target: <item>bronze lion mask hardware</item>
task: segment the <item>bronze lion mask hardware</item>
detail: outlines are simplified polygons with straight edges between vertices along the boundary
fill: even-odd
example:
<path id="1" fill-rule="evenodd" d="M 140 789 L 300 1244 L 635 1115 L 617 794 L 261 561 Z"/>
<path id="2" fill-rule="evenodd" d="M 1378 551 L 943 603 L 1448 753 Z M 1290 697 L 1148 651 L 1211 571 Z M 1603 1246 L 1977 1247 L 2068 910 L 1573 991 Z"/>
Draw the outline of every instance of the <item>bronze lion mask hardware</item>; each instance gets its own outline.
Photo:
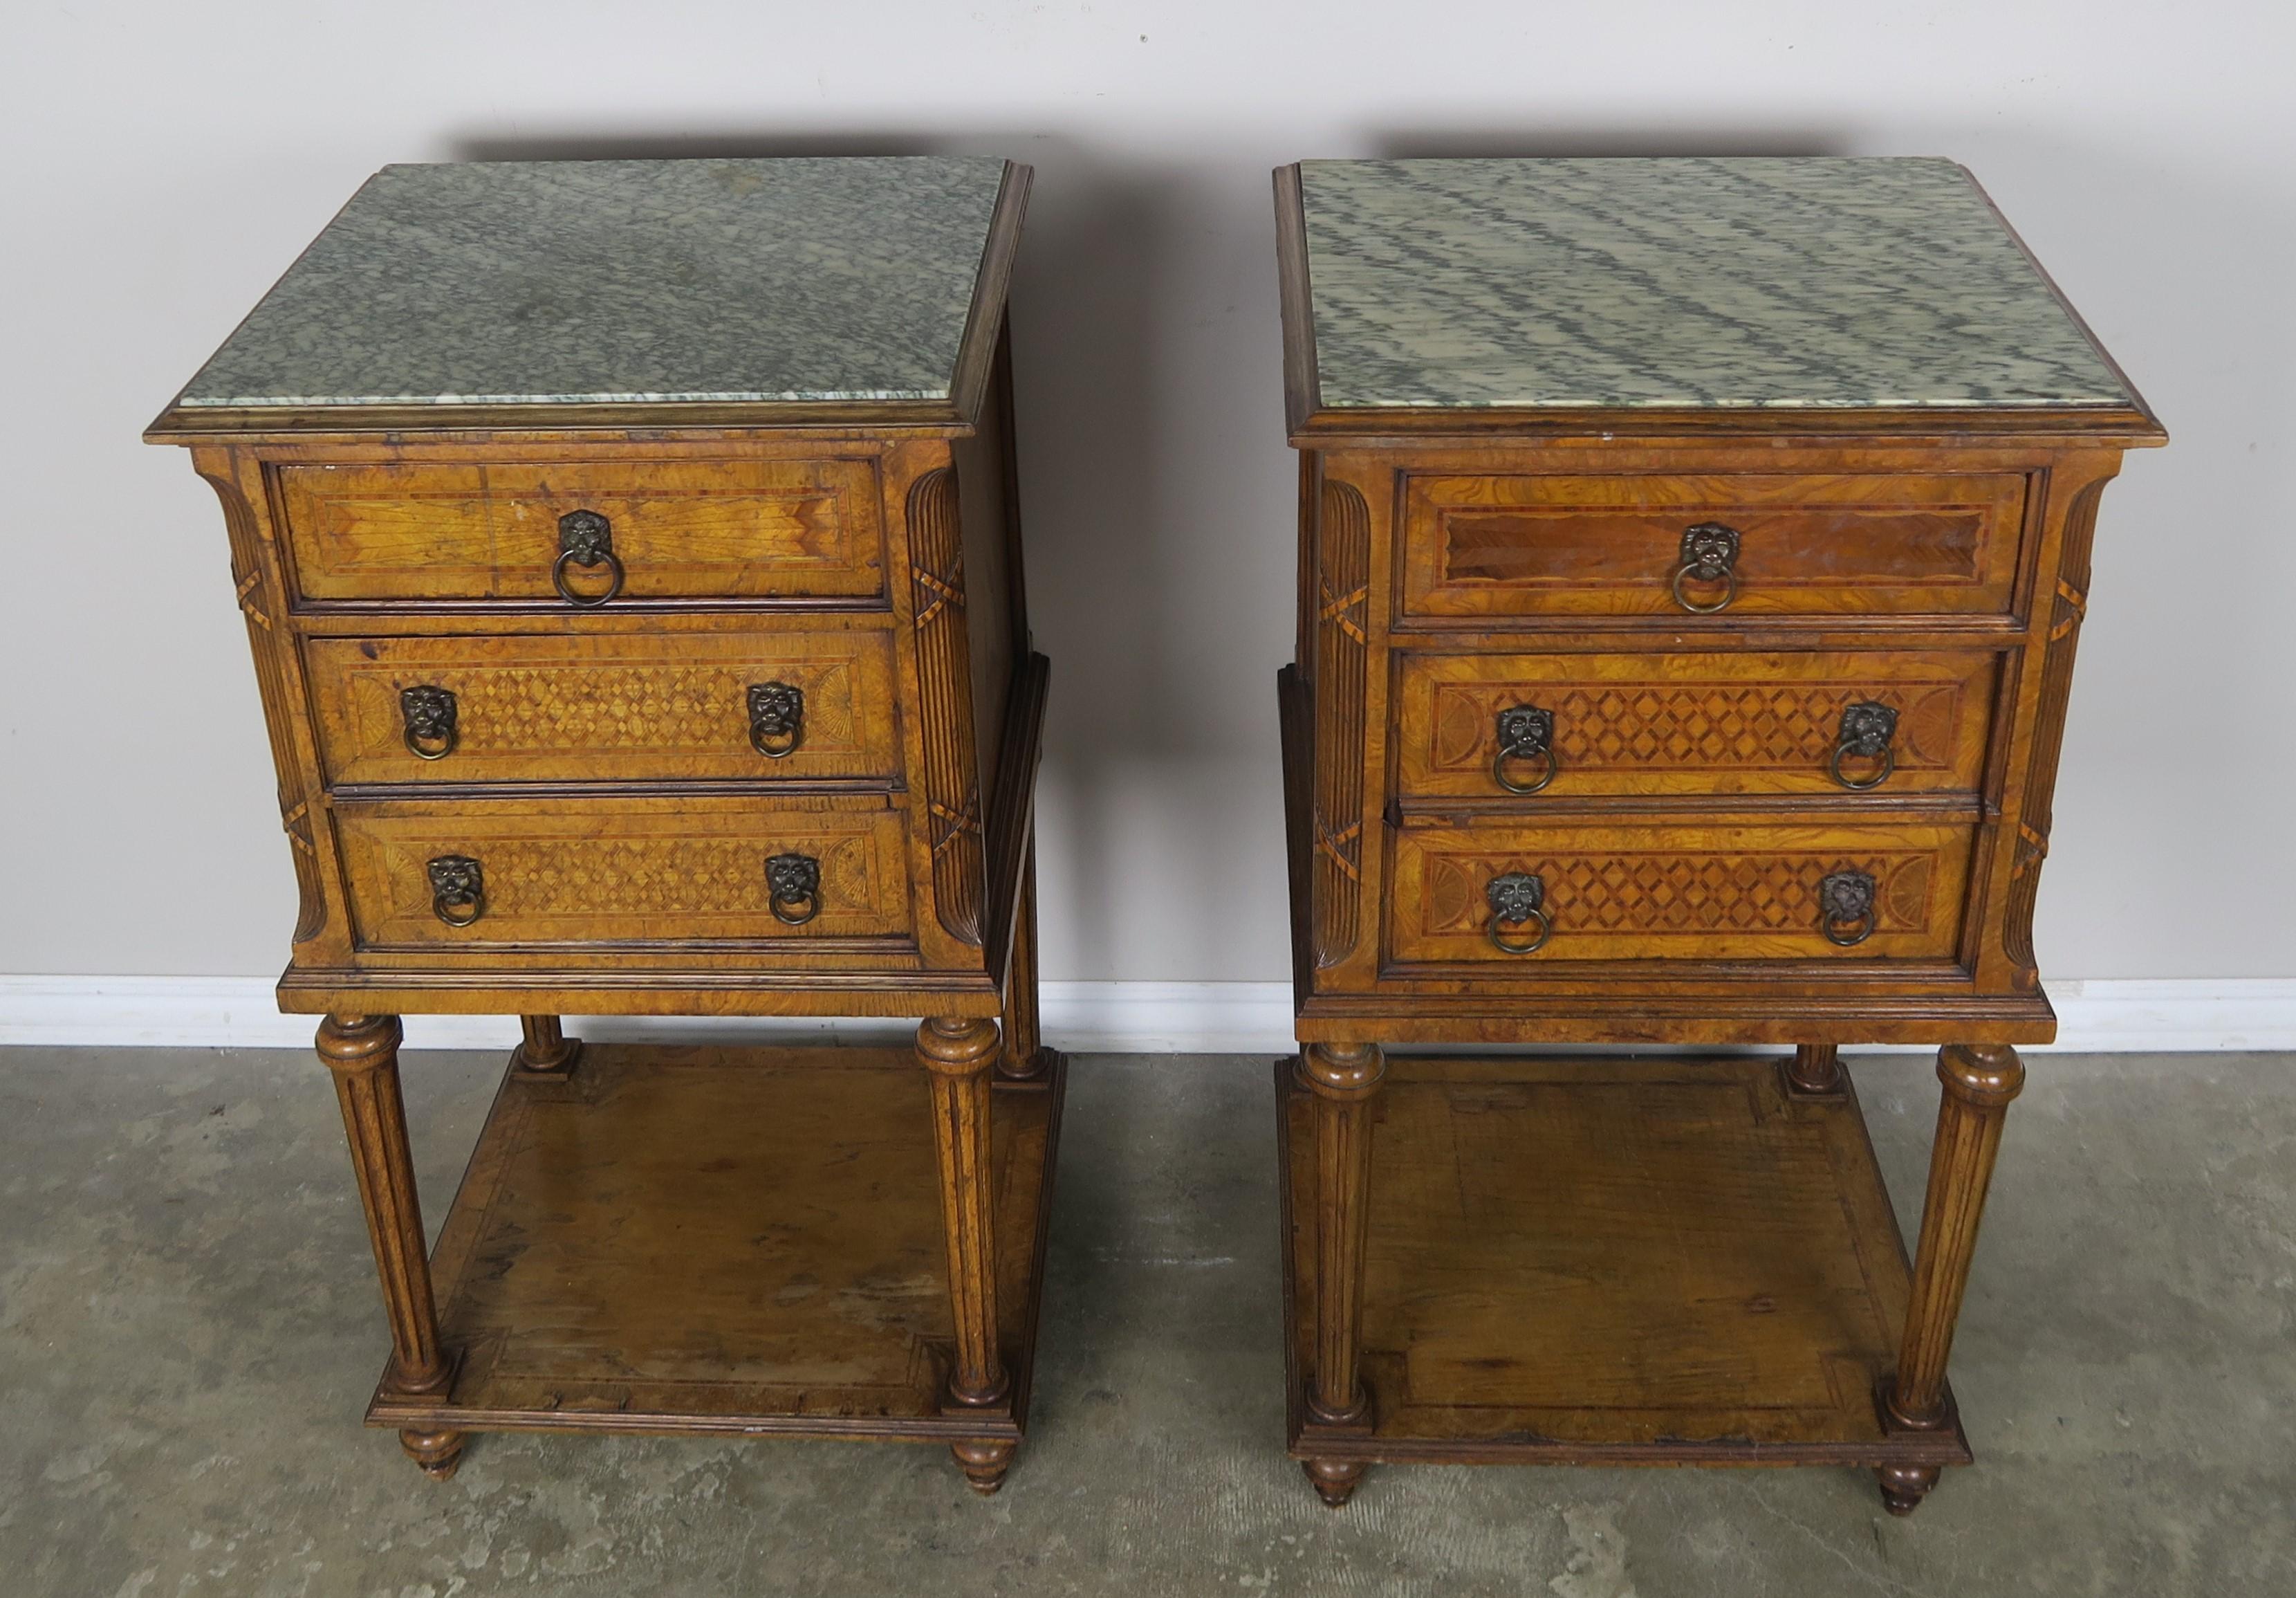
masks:
<path id="1" fill-rule="evenodd" d="M 783 853 L 767 858 L 766 870 L 771 907 L 777 918 L 789 925 L 801 925 L 813 919 L 820 908 L 820 864 L 816 858 L 796 853 Z"/>
<path id="2" fill-rule="evenodd" d="M 748 685 L 747 691 L 750 741 L 759 754 L 775 759 L 785 758 L 801 745 L 804 729 L 804 697 L 800 688 L 780 681 Z"/>
<path id="3" fill-rule="evenodd" d="M 621 593 L 627 572 L 612 548 L 611 522 L 603 514 L 581 508 L 559 517 L 560 552 L 551 570 L 554 587 L 568 604 L 585 608 L 603 605 Z M 610 568 L 610 582 L 603 592 L 584 595 L 569 585 L 569 567 L 593 569 L 601 565 Z"/>
<path id="4" fill-rule="evenodd" d="M 1493 877 L 1487 884 L 1486 896 L 1490 916 L 1487 930 L 1493 944 L 1505 953 L 1519 955 L 1535 952 L 1546 943 L 1552 927 L 1544 908 L 1544 877 L 1532 873 L 1506 873 Z M 1536 935 L 1525 941 L 1516 929 L 1534 926 Z"/>
<path id="5" fill-rule="evenodd" d="M 1830 873 L 1820 881 L 1818 892 L 1822 929 L 1828 940 L 1844 948 L 1862 943 L 1874 932 L 1876 923 L 1876 880 L 1871 874 L 1852 869 Z"/>
<path id="6" fill-rule="evenodd" d="M 441 760 L 455 751 L 457 742 L 457 704 L 453 691 L 435 686 L 414 686 L 403 688 L 399 696 L 403 726 L 402 739 L 409 753 L 426 761 Z"/>
<path id="7" fill-rule="evenodd" d="M 1684 531 L 1678 564 L 1671 580 L 1672 597 L 1684 610 L 1701 614 L 1718 613 L 1726 608 L 1737 596 L 1734 566 L 1742 540 L 1740 531 L 1725 524 L 1712 522 L 1694 524 Z M 1722 595 L 1711 603 L 1697 603 L 1685 593 L 1685 583 L 1724 584 Z"/>
<path id="8" fill-rule="evenodd" d="M 1846 706 L 1841 714 L 1836 743 L 1829 765 L 1830 777 L 1839 785 L 1853 791 L 1865 791 L 1882 786 L 1894 771 L 1895 757 L 1892 743 L 1899 715 L 1893 707 L 1875 702 L 1860 702 Z M 1845 760 L 1880 761 L 1879 770 L 1864 780 L 1854 779 L 1844 774 Z"/>
<path id="9" fill-rule="evenodd" d="M 427 876 L 432 891 L 434 913 L 442 923 L 454 927 L 470 927 L 484 914 L 486 904 L 482 870 L 478 860 L 459 854 L 433 857 L 426 862 Z"/>
<path id="10" fill-rule="evenodd" d="M 1555 720 L 1552 712 L 1527 704 L 1499 710 L 1496 719 L 1496 748 L 1491 769 L 1496 783 L 1508 792 L 1520 795 L 1536 794 L 1547 787 L 1559 771 L 1559 758 L 1552 745 Z M 1510 761 L 1542 761 L 1543 764 L 1533 780 L 1520 784 L 1510 778 L 1505 768 Z"/>

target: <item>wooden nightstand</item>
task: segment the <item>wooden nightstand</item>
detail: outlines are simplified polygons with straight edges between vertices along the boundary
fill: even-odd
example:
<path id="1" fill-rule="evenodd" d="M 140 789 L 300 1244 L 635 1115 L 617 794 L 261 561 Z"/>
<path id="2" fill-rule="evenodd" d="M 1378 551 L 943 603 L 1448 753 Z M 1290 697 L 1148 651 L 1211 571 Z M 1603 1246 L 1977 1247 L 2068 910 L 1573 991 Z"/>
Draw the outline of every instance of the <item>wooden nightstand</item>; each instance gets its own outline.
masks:
<path id="1" fill-rule="evenodd" d="M 1333 1504 L 1378 1461 L 1851 1464 L 1878 1468 L 1887 1506 L 1902 1514 L 1969 1453 L 1944 1373 L 2002 1119 L 2024 1073 L 2013 1046 L 2054 1034 L 2031 947 L 2032 915 L 2099 498 L 2126 448 L 2164 442 L 2161 428 L 1962 169 L 1922 160 L 1310 161 L 1276 174 L 1290 433 L 1302 463 L 1299 663 L 1282 676 L 1300 1058 L 1281 1068 L 1292 1451 Z M 1944 1094 L 1918 1248 L 1906 1260 L 1837 1046 L 1937 1042 Z M 1391 1044 L 1794 1044 L 1792 1058 L 1385 1058 Z"/>
<path id="2" fill-rule="evenodd" d="M 302 898 L 282 1007 L 321 1015 L 388 1308 L 394 1351 L 369 1411 L 432 1476 L 451 1475 L 471 1429 L 686 1431 L 944 1439 L 980 1491 L 999 1485 L 1024 1425 L 1063 1063 L 1037 1040 L 1030 809 L 1048 669 L 1029 647 L 1013 467 L 1005 292 L 1030 174 L 994 159 L 861 159 L 400 166 L 371 179 L 146 434 L 184 446 L 223 501 Z M 427 1258 L 396 1073 L 401 1011 L 518 1012 L 526 1031 L 434 1253 Z M 914 1050 L 584 1046 L 562 1034 L 560 1014 L 925 1017 Z"/>

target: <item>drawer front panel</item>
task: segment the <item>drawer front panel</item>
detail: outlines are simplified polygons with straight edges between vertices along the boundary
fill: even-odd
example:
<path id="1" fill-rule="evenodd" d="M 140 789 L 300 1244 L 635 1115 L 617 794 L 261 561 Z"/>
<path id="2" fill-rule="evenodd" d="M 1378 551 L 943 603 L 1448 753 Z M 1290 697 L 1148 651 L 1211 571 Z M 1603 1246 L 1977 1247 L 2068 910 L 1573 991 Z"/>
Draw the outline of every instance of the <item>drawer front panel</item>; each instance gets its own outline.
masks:
<path id="1" fill-rule="evenodd" d="M 866 459 L 283 466 L 276 473 L 299 594 L 320 600 L 560 599 L 553 572 L 562 552 L 561 518 L 583 510 L 604 518 L 609 548 L 625 573 L 619 599 L 872 596 L 883 591 L 883 535 L 874 470 Z M 605 593 L 610 573 L 602 561 L 570 566 L 563 578 L 585 601 Z"/>
<path id="2" fill-rule="evenodd" d="M 312 638 L 304 644 L 324 761 L 332 783 L 733 779 L 893 779 L 900 769 L 890 636 L 880 629 L 779 628 L 767 634 L 676 633 L 373 638 Z"/>
<path id="3" fill-rule="evenodd" d="M 911 929 L 903 812 L 881 800 L 794 799 L 765 803 L 691 798 L 652 801 L 339 805 L 336 813 L 357 943 L 367 950 L 536 945 L 788 942 L 905 935 Z M 816 914 L 797 925 L 777 914 L 768 883 L 767 859 L 793 853 L 814 860 L 818 872 Z M 444 909 L 464 927 L 445 920 L 430 865 L 441 860 L 477 862 L 476 898 L 461 885 L 450 890 Z"/>
<path id="4" fill-rule="evenodd" d="M 2021 474 L 1952 476 L 1620 475 L 1414 476 L 1406 482 L 1403 613 L 1431 617 L 1496 617 L 1537 614 L 1685 616 L 1693 605 L 1733 615 L 1804 614 L 2005 614 L 2011 605 L 2026 486 Z M 1684 564 L 1686 532 L 1717 523 L 1738 534 L 1727 582 L 1687 575 L 1678 599 L 1674 579 Z"/>
<path id="5" fill-rule="evenodd" d="M 1981 778 L 1999 665 L 1990 651 L 1711 654 L 1408 654 L 1398 656 L 1398 792 L 1403 798 L 1510 798 L 1508 787 L 1542 785 L 1527 804 L 1604 795 L 1844 795 L 1856 783 L 1879 794 L 1977 791 Z M 1844 745 L 1845 712 L 1876 704 L 1893 716 L 1883 757 L 1858 753 L 1871 743 Z M 1519 719 L 1502 730 L 1506 712 L 1543 712 L 1546 722 L 1529 728 Z M 1851 734 L 1874 727 L 1871 711 L 1849 715 Z"/>
<path id="6" fill-rule="evenodd" d="M 1909 825 L 1887 828 L 1546 826 L 1403 828 L 1396 832 L 1388 920 L 1390 959 L 1398 963 L 1504 967 L 1534 976 L 1538 968 L 1567 960 L 1951 960 L 1956 952 L 1974 835 L 1968 827 Z M 1536 953 L 1510 954 L 1493 943 L 1490 882 L 1510 873 L 1538 877 L 1550 935 Z M 1843 947 L 1825 935 L 1820 886 L 1831 874 L 1861 872 L 1874 879 L 1874 927 L 1860 942 Z M 1529 942 L 1537 929 L 1527 922 L 1510 931 L 1513 942 Z"/>

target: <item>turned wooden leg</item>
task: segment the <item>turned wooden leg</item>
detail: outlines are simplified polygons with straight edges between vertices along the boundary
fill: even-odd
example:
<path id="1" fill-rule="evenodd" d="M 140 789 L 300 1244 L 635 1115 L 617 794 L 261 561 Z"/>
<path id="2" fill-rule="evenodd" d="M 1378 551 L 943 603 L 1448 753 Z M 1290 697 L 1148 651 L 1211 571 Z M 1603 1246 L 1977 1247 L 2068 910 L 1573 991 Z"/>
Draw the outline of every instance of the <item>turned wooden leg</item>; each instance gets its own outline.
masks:
<path id="1" fill-rule="evenodd" d="M 567 1039 L 558 1016 L 521 1016 L 523 1041 L 513 1050 L 512 1064 L 524 1075 L 559 1077 L 570 1075 L 584 1047 L 579 1040 Z"/>
<path id="2" fill-rule="evenodd" d="M 952 1444 L 952 1453 L 972 1489 L 982 1495 L 992 1495 L 1000 1489 L 1018 1446 L 1011 1440 L 972 1441 Z"/>
<path id="3" fill-rule="evenodd" d="M 1374 1101 L 1385 1070 L 1380 1048 L 1369 1043 L 1317 1043 L 1302 1050 L 1299 1079 L 1313 1096 L 1316 1292 L 1312 1370 L 1308 1373 L 1306 1404 L 1311 1424 L 1368 1430 L 1373 1405 L 1358 1369 Z M 1343 1504 L 1363 1473 L 1364 1465 L 1311 1459 L 1305 1466 L 1310 1479 L 1328 1504 Z"/>
<path id="4" fill-rule="evenodd" d="M 1915 1430 L 1934 1429 L 1947 1422 L 1946 1368 L 2007 1107 L 2021 1090 L 2026 1072 L 2015 1050 L 2005 1045 L 1949 1045 L 1939 1051 L 1938 1072 L 1943 1090 L 1919 1237 L 1906 1321 L 1896 1375 L 1884 1398 L 1892 1424 Z M 1896 1467 L 1882 1470 L 1882 1494 L 1890 1513 L 1910 1514 L 1938 1479 L 1937 1468 Z"/>
<path id="5" fill-rule="evenodd" d="M 1034 844 L 1032 839 L 1024 871 L 1006 980 L 1003 1015 L 1003 1045 L 997 1074 L 1012 1080 L 1032 1080 L 1044 1075 L 1050 1062 L 1042 1047 L 1039 1026 Z"/>
<path id="6" fill-rule="evenodd" d="M 1837 1046 L 1829 1044 L 1797 1045 L 1793 1061 L 1788 1069 L 1788 1080 L 1792 1088 L 1797 1092 L 1822 1095 L 1837 1093 L 1841 1091 L 1842 1079 L 1839 1064 Z"/>
<path id="7" fill-rule="evenodd" d="M 990 1129 L 990 1074 L 1001 1049 L 997 1026 L 986 1018 L 932 1017 L 920 1026 L 915 1050 L 930 1077 L 955 1331 L 955 1358 L 943 1403 L 945 1410 L 992 1409 L 1004 1404 L 1012 1385 L 998 1348 Z M 1011 1444 L 953 1444 L 953 1453 L 976 1490 L 994 1492 L 1012 1455 Z"/>
<path id="8" fill-rule="evenodd" d="M 1348 1503 L 1368 1467 L 1362 1462 L 1347 1462 L 1324 1460 L 1303 1461 L 1305 1473 L 1324 1503 L 1332 1508 L 1342 1507 Z"/>
<path id="9" fill-rule="evenodd" d="M 316 1049 L 333 1075 L 392 1337 L 393 1351 L 383 1385 L 393 1394 L 417 1398 L 443 1398 L 452 1382 L 452 1364 L 440 1344 L 424 1235 L 406 1126 L 397 1063 L 401 1028 L 397 1016 L 329 1015 L 319 1025 Z M 459 1431 L 409 1431 L 401 1432 L 402 1445 L 429 1475 L 442 1480 L 455 1473 L 463 1442 Z"/>

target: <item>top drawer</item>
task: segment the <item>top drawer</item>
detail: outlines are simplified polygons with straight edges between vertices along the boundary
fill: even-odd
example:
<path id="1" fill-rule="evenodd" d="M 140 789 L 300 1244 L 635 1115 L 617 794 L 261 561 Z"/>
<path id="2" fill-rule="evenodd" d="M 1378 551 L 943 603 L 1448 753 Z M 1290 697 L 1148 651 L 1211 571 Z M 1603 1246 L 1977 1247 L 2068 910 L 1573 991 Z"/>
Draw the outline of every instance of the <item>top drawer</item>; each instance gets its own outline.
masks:
<path id="1" fill-rule="evenodd" d="M 864 459 L 520 463 L 476 465 L 287 465 L 276 477 L 299 593 L 318 600 L 564 599 L 588 605 L 627 599 L 873 596 L 883 591 L 883 534 L 873 467 Z"/>
<path id="2" fill-rule="evenodd" d="M 1406 479 L 1403 613 L 1425 617 L 1844 614 L 2002 614 L 2010 608 L 2027 483 L 2017 473 L 1975 475 L 1424 475 Z"/>

